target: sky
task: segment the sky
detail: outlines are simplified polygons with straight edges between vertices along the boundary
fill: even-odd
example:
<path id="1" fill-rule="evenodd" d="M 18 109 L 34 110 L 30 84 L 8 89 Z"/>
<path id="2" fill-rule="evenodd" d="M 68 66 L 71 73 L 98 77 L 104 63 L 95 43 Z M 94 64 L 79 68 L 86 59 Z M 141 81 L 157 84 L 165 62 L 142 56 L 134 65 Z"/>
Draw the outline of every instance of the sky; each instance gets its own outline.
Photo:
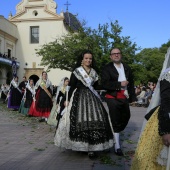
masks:
<path id="1" fill-rule="evenodd" d="M 141 49 L 148 48 L 160 47 L 162 44 L 167 43 L 170 38 L 170 11 L 169 13 L 170 5 L 170 0 L 116 0 L 118 1 L 112 0 L 99 1 L 95 0 L 68 0 L 69 5 L 68 7 L 68 11 L 75 15 L 78 14 L 77 16 L 80 21 L 85 20 L 88 26 L 92 28 L 97 29 L 98 25 L 101 24 L 109 23 L 118 19 L 119 25 L 123 27 L 121 36 L 130 36 L 130 40 L 136 43 L 138 47 L 141 47 Z M 14 16 L 16 13 L 16 5 L 22 0 L 0 0 L 0 15 L 2 15 L 6 18 L 8 18 L 8 15 L 11 11 Z M 58 15 L 62 10 L 66 12 L 66 6 L 67 0 L 54 0 L 57 4 L 57 10 Z"/>

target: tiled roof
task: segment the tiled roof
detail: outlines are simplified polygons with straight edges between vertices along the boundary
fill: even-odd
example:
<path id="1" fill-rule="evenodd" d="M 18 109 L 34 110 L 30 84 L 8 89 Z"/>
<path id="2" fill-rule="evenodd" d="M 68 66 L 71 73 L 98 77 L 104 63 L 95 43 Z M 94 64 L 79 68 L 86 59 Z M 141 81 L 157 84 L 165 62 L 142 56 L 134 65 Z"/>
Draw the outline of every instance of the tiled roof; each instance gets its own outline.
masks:
<path id="1" fill-rule="evenodd" d="M 79 21 L 76 17 L 76 16 L 72 14 L 69 12 L 64 12 L 64 22 L 66 26 L 67 28 L 68 26 L 71 30 L 76 31 L 78 31 L 81 27 L 81 25 Z"/>

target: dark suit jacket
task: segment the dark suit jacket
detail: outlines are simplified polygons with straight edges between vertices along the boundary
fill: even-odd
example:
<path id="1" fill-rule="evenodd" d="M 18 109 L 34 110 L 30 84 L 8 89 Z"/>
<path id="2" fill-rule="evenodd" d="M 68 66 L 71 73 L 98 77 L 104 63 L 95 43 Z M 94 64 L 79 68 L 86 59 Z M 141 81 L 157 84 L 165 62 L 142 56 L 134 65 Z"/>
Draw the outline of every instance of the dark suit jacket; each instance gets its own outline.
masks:
<path id="1" fill-rule="evenodd" d="M 119 74 L 117 70 L 113 64 L 113 62 L 111 62 L 106 65 L 106 67 L 105 65 L 102 71 L 101 80 L 102 85 L 105 90 L 107 90 L 107 94 L 109 94 L 113 96 L 115 96 L 117 95 L 117 91 L 120 91 L 121 89 L 121 82 L 118 82 L 118 78 Z M 134 84 L 133 76 L 131 70 L 131 69 L 127 64 L 123 63 L 121 64 L 123 64 L 126 78 L 129 83 L 127 87 L 127 88 L 129 95 L 129 102 L 131 102 L 136 101 L 136 97 L 135 93 Z"/>
<path id="2" fill-rule="evenodd" d="M 19 84 L 19 88 L 22 90 L 26 88 L 27 81 L 23 81 Z"/>

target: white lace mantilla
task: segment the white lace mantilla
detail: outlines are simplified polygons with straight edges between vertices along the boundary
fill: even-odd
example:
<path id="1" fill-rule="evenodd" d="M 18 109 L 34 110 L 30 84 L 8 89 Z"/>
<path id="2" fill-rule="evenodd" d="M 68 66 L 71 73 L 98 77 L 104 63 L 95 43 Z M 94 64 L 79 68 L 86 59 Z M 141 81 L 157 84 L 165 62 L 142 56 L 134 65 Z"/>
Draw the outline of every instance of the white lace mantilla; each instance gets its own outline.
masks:
<path id="1" fill-rule="evenodd" d="M 79 68 L 75 69 L 73 73 L 77 78 L 79 80 L 87 87 L 88 87 L 88 86 L 87 82 L 86 82 L 84 77 L 82 75 L 79 70 Z M 97 80 L 98 82 L 98 75 L 94 69 L 92 67 L 91 70 L 89 74 L 86 75 L 89 76 L 91 80 L 91 84 L 89 85 L 93 85 Z M 83 70 L 85 69 L 81 66 L 80 68 L 84 69 Z"/>
<path id="2" fill-rule="evenodd" d="M 164 80 L 168 80 L 166 81 L 170 82 L 170 69 L 166 70 L 168 71 L 165 71 L 159 79 L 160 81 Z"/>
<path id="3" fill-rule="evenodd" d="M 11 82 L 11 84 L 15 87 L 13 88 L 18 88 L 19 84 L 19 83 L 14 81 L 13 79 Z"/>

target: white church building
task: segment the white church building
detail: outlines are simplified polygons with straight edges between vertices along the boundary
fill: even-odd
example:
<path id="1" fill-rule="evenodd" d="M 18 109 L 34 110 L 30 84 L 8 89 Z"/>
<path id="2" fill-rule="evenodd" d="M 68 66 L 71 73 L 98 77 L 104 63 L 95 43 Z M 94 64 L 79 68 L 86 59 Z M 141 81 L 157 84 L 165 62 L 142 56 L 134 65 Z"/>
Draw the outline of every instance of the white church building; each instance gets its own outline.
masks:
<path id="1" fill-rule="evenodd" d="M 35 49 L 39 49 L 44 44 L 54 41 L 62 36 L 68 33 L 67 26 L 69 20 L 70 23 L 69 14 L 73 15 L 67 11 L 67 15 L 63 11 L 58 15 L 56 11 L 57 5 L 54 0 L 22 0 L 16 7 L 16 13 L 13 17 L 11 13 L 7 19 L 0 15 L 0 84 L 5 83 L 9 83 L 12 78 L 12 68 L 11 66 L 12 60 L 15 60 L 17 64 L 17 76 L 19 77 L 19 81 L 22 81 L 22 77 L 26 75 L 27 79 L 32 78 L 36 81 L 38 80 L 42 72 L 48 68 L 39 65 L 42 57 L 37 55 Z M 64 76 L 70 77 L 70 72 L 64 70 L 56 69 L 52 69 L 48 72 L 48 76 L 54 85 L 57 85 Z"/>

